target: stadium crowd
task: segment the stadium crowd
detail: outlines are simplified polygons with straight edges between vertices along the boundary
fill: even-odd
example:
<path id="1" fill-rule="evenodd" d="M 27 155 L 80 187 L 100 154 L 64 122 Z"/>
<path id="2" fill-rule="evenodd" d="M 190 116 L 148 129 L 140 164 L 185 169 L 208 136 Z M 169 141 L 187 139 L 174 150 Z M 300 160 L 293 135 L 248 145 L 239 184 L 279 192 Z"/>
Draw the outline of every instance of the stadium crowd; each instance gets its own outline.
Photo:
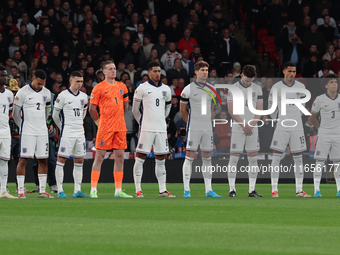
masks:
<path id="1" fill-rule="evenodd" d="M 340 1 L 318 0 L 254 0 L 250 1 L 242 0 L 226 1 L 228 16 L 222 5 L 213 5 L 208 1 L 186 0 L 111 0 L 105 1 L 77 0 L 73 1 L 49 0 L 20 1 L 7 0 L 0 3 L 0 63 L 6 67 L 9 77 L 17 80 L 20 87 L 30 82 L 36 69 L 43 69 L 48 75 L 46 86 L 55 95 L 68 88 L 70 71 L 80 71 L 84 76 L 84 86 L 80 89 L 90 97 L 92 89 L 105 78 L 100 64 L 109 59 L 114 60 L 117 68 L 117 80 L 122 82 L 128 87 L 130 108 L 125 117 L 127 126 L 128 150 L 134 152 L 137 141 L 138 125 L 132 114 L 132 100 L 135 89 L 142 83 L 148 80 L 147 67 L 151 60 L 160 63 L 162 70 L 162 83 L 169 85 L 172 92 L 172 106 L 170 114 L 167 119 L 169 145 L 177 152 L 181 152 L 185 147 L 184 123 L 179 112 L 179 97 L 183 89 L 194 76 L 193 65 L 202 59 L 209 63 L 209 82 L 213 84 L 220 83 L 235 83 L 240 76 L 242 65 L 246 64 L 242 59 L 245 42 L 249 41 L 257 48 L 260 39 L 257 32 L 261 29 L 267 29 L 268 36 L 275 36 L 276 52 L 283 52 L 283 62 L 290 61 L 297 64 L 298 73 L 305 77 L 321 77 L 328 73 L 340 73 L 340 43 L 338 26 L 340 19 Z M 230 133 L 227 127 L 220 125 L 215 128 L 215 142 L 218 152 L 229 152 L 230 142 Z M 213 118 L 229 118 L 226 100 L 227 90 L 219 90 L 222 101 L 214 110 Z M 96 126 L 88 113 L 84 122 L 87 143 L 90 148 L 96 136 Z M 258 79 L 256 83 L 262 87 L 265 103 L 274 80 L 261 77 L 258 63 L 253 63 L 257 68 Z M 273 132 L 273 128 L 267 125 L 260 129 L 261 151 L 268 152 L 271 138 L 267 135 Z M 323 93 L 320 86 L 313 83 L 306 83 L 307 88 L 311 91 L 313 98 Z M 305 133 L 312 136 L 316 135 L 305 118 Z M 245 24 L 245 33 L 240 28 Z M 14 131 L 13 137 L 18 137 Z"/>

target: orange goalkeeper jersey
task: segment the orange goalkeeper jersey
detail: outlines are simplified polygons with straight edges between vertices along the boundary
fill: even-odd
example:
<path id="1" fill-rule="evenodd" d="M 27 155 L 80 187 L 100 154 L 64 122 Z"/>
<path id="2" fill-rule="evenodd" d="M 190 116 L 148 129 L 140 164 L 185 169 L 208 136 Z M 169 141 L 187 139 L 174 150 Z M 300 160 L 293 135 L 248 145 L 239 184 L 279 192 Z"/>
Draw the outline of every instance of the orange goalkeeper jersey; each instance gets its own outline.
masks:
<path id="1" fill-rule="evenodd" d="M 124 102 L 128 100 L 128 91 L 126 85 L 120 82 L 116 81 L 114 85 L 109 84 L 104 80 L 96 85 L 92 91 L 90 103 L 99 106 L 100 110 L 100 119 L 98 132 L 108 132 L 127 131 L 124 116 Z"/>

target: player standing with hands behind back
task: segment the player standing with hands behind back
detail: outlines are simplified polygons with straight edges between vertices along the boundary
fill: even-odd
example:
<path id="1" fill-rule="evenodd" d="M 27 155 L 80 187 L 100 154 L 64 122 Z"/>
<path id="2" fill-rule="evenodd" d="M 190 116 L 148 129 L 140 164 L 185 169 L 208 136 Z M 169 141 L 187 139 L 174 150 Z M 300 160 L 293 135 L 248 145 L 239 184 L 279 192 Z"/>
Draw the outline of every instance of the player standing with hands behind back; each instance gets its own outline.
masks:
<path id="1" fill-rule="evenodd" d="M 132 111 L 135 118 L 140 123 L 140 134 L 138 144 L 136 150 L 136 158 L 134 166 L 134 179 L 136 190 L 136 197 L 144 197 L 141 188 L 141 182 L 143 170 L 143 164 L 146 158 L 147 154 L 149 154 L 153 145 L 156 160 L 155 172 L 159 185 L 159 197 L 176 197 L 169 193 L 166 188 L 166 180 L 165 159 L 168 152 L 167 127 L 165 120 L 165 118 L 169 115 L 171 107 L 171 91 L 169 87 L 161 83 L 160 79 L 161 73 L 161 69 L 159 64 L 155 62 L 150 62 L 148 65 L 148 72 L 150 79 L 146 82 L 140 85 L 135 91 L 133 107 Z M 141 115 L 140 111 L 141 102 L 143 112 Z"/>
<path id="2" fill-rule="evenodd" d="M 92 168 L 91 179 L 91 198 L 98 198 L 97 193 L 97 186 L 100 175 L 101 167 L 105 155 L 107 150 L 114 149 L 114 169 L 115 193 L 115 197 L 126 198 L 133 198 L 122 191 L 124 159 L 124 151 L 127 147 L 126 136 L 126 125 L 124 115 L 128 108 L 128 91 L 126 85 L 115 80 L 116 76 L 116 65 L 111 61 L 106 61 L 103 65 L 103 72 L 105 76 L 105 80 L 96 85 L 92 91 L 89 109 L 91 116 L 98 127 L 96 139 L 96 153 Z M 97 109 L 97 105 L 100 109 L 100 118 Z"/>
<path id="3" fill-rule="evenodd" d="M 66 161 L 69 156 L 73 156 L 74 162 L 73 174 L 74 180 L 74 191 L 73 198 L 88 198 L 81 190 L 81 184 L 83 176 L 83 169 L 84 157 L 86 153 L 85 137 L 83 124 L 83 120 L 86 115 L 88 99 L 86 94 L 79 91 L 83 84 L 83 75 L 77 71 L 73 71 L 70 75 L 70 87 L 59 94 L 54 104 L 53 119 L 56 124 L 61 131 L 60 136 L 56 170 L 55 171 L 56 178 L 58 189 L 58 198 L 67 198 L 63 190 L 62 184 L 64 175 L 63 168 Z M 62 120 L 59 119 L 61 115 Z"/>
<path id="4" fill-rule="evenodd" d="M 48 129 L 46 123 L 50 110 L 51 98 L 51 92 L 44 87 L 46 82 L 46 73 L 42 70 L 36 70 L 31 83 L 24 86 L 17 93 L 15 99 L 13 111 L 13 118 L 20 129 L 20 148 L 19 161 L 17 167 L 18 195 L 19 198 L 26 198 L 24 192 L 25 168 L 29 158 L 33 158 L 35 156 L 38 160 L 39 198 L 54 198 L 46 192 L 47 168 L 47 159 L 49 155 L 49 150 Z"/>
<path id="5" fill-rule="evenodd" d="M 9 114 L 11 110 L 13 102 L 13 93 L 9 90 L 5 89 L 5 85 L 7 78 L 7 72 L 5 66 L 0 66 L 0 188 L 1 186 L 0 194 L 0 198 L 12 198 L 16 199 L 17 198 L 9 194 L 6 190 L 7 183 L 8 177 L 8 161 L 10 160 L 11 144 L 11 136 L 9 122 Z"/>

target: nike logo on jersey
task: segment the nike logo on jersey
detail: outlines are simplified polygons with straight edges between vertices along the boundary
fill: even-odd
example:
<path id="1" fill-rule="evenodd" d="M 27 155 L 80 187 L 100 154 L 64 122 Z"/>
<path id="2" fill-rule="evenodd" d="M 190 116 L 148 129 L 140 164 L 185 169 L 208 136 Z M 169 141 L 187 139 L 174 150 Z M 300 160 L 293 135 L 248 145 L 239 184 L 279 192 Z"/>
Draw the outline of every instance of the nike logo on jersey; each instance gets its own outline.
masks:
<path id="1" fill-rule="evenodd" d="M 194 96 L 197 96 L 199 94 L 194 94 Z"/>
<path id="2" fill-rule="evenodd" d="M 33 99 L 33 97 L 31 98 L 29 98 L 29 100 Z"/>
<path id="3" fill-rule="evenodd" d="M 73 102 L 68 102 L 68 104 L 71 104 Z"/>
<path id="4" fill-rule="evenodd" d="M 148 92 L 148 94 L 151 94 L 153 92 Z"/>
<path id="5" fill-rule="evenodd" d="M 105 93 L 105 94 L 109 93 L 109 91 L 103 93 Z"/>
<path id="6" fill-rule="evenodd" d="M 330 105 L 325 105 L 325 107 L 328 107 Z"/>

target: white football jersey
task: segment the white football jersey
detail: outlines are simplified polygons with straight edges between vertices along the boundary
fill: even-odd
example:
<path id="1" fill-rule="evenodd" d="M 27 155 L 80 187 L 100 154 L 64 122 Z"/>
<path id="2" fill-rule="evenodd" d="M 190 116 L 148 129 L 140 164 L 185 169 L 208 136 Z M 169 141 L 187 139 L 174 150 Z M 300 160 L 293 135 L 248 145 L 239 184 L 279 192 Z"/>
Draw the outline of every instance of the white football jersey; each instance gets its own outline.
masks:
<path id="1" fill-rule="evenodd" d="M 282 115 L 281 102 L 282 97 L 281 94 L 281 88 L 298 88 L 305 89 L 305 86 L 301 83 L 295 80 L 292 85 L 293 86 L 289 86 L 282 80 L 274 84 L 269 94 L 268 101 L 268 109 L 271 108 L 273 99 L 272 96 L 273 89 L 276 88 L 277 90 L 277 108 L 278 110 L 276 119 L 280 119 L 279 120 L 276 126 L 276 130 L 287 131 L 296 131 L 298 130 L 303 131 L 302 119 L 301 117 L 302 113 L 298 107 L 294 104 L 290 105 L 286 105 L 286 115 Z M 286 99 L 299 99 L 305 97 L 304 93 L 296 92 L 288 93 L 287 92 Z M 293 128 L 288 127 L 284 127 L 281 123 L 283 120 L 287 120 L 289 119 L 296 120 L 297 126 Z M 287 122 L 285 126 L 295 124 L 293 121 Z"/>
<path id="2" fill-rule="evenodd" d="M 189 113 L 187 126 L 187 130 L 190 131 L 194 130 L 199 131 L 208 131 L 206 130 L 212 131 L 211 108 L 212 110 L 212 99 L 211 94 L 215 98 L 216 96 L 215 92 L 211 89 L 215 90 L 214 85 L 208 84 L 201 86 L 196 82 L 192 82 L 184 88 L 181 94 L 181 103 L 187 103 L 189 107 Z M 202 105 L 206 110 L 206 114 L 202 114 Z M 201 99 L 205 99 L 205 102 Z M 211 87 L 212 89 L 208 88 Z"/>
<path id="3" fill-rule="evenodd" d="M 340 135 L 340 98 L 338 93 L 335 99 L 330 98 L 326 92 L 325 94 L 318 96 L 313 103 L 311 111 L 316 114 L 320 113 L 320 117 L 321 119 L 319 128 L 318 133 L 319 136 L 332 137 Z"/>
<path id="4" fill-rule="evenodd" d="M 263 102 L 263 95 L 262 90 L 260 86 L 254 83 L 251 83 L 249 87 L 244 87 L 240 80 L 234 84 L 232 85 L 238 87 L 242 92 L 244 96 L 244 115 L 239 115 L 239 117 L 243 120 L 245 120 L 245 125 L 248 125 L 248 121 L 253 120 L 255 116 L 255 114 L 250 111 L 248 105 L 252 104 L 255 109 L 257 104 Z M 243 125 L 243 123 L 238 124 L 237 122 L 233 121 L 232 129 L 232 133 L 244 133 L 242 129 Z M 232 92 L 228 91 L 227 101 L 229 102 L 233 102 L 233 97 Z M 248 100 L 248 93 L 251 93 L 252 97 L 252 101 L 250 103 Z M 253 131 L 254 132 L 258 132 L 258 128 L 254 126 Z"/>
<path id="5" fill-rule="evenodd" d="M 158 87 L 150 80 L 140 85 L 135 91 L 134 100 L 141 101 L 142 112 L 140 122 L 140 127 L 141 131 L 158 132 L 167 132 L 167 126 L 165 120 L 165 109 L 166 103 L 171 103 L 171 91 L 169 86 L 161 83 Z"/>
<path id="6" fill-rule="evenodd" d="M 54 108 L 60 110 L 60 114 L 62 126 L 60 136 L 63 137 L 84 137 L 84 131 L 83 120 L 85 112 L 84 113 L 84 108 L 86 108 L 88 103 L 88 98 L 86 94 L 79 91 L 77 95 L 73 94 L 71 90 L 67 89 L 60 93 L 57 98 L 54 104 Z"/>
<path id="7" fill-rule="evenodd" d="M 31 135 L 48 135 L 48 131 L 46 123 L 46 108 L 50 108 L 51 96 L 51 92 L 43 86 L 40 91 L 35 91 L 31 85 L 32 84 L 27 84 L 18 91 L 15 97 L 14 105 L 21 107 L 21 115 L 22 121 L 20 129 L 20 134 Z"/>
<path id="8" fill-rule="evenodd" d="M 0 92 L 0 138 L 11 138 L 11 136 L 9 124 L 9 111 L 11 110 L 13 102 L 13 94 L 11 91 L 4 88 L 4 90 Z"/>

